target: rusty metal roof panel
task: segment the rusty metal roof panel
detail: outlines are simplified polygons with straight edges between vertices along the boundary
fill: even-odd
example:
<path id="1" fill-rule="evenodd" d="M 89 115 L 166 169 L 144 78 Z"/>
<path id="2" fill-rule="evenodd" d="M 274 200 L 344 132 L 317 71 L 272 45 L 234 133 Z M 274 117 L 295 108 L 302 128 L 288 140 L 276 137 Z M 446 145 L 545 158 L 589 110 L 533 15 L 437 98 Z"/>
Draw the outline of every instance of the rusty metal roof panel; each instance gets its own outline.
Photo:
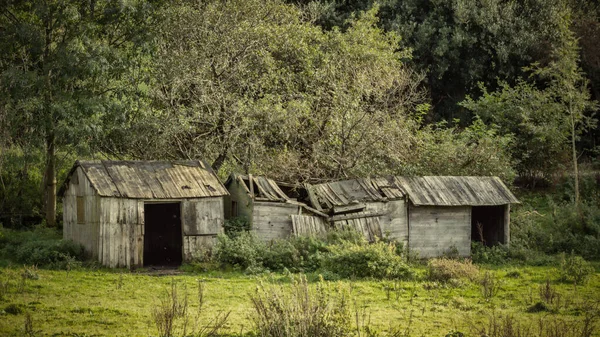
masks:
<path id="1" fill-rule="evenodd" d="M 404 191 L 409 197 L 412 203 L 418 206 L 426 205 L 445 206 L 485 206 L 502 205 L 514 203 L 519 203 L 519 201 L 498 177 L 450 176 L 426 176 L 424 177 L 395 177 L 395 182 L 398 188 Z"/>
<path id="2" fill-rule="evenodd" d="M 77 161 L 75 167 L 80 166 L 100 196 L 147 199 L 174 199 L 208 197 L 228 195 L 227 191 L 212 170 L 200 161 Z"/>

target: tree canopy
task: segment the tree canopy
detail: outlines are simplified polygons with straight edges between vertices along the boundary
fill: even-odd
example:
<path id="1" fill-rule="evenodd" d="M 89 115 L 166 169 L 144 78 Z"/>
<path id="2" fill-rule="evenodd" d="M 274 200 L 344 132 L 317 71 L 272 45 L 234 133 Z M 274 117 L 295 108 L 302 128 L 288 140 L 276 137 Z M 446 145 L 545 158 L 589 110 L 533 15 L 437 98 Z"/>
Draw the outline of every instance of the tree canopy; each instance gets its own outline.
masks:
<path id="1" fill-rule="evenodd" d="M 0 4 L 0 165 L 0 222 L 8 222 L 16 215 L 46 216 L 47 224 L 55 223 L 56 187 L 75 158 L 154 159 L 207 159 L 222 178 L 232 171 L 265 174 L 284 181 L 320 181 L 361 176 L 393 174 L 414 175 L 498 175 L 510 184 L 515 179 L 548 179 L 583 160 L 597 163 L 599 134 L 594 119 L 598 77 L 597 47 L 598 7 L 591 1 L 422 0 L 348 1 L 219 0 L 162 2 L 149 0 L 105 1 L 11 1 Z"/>

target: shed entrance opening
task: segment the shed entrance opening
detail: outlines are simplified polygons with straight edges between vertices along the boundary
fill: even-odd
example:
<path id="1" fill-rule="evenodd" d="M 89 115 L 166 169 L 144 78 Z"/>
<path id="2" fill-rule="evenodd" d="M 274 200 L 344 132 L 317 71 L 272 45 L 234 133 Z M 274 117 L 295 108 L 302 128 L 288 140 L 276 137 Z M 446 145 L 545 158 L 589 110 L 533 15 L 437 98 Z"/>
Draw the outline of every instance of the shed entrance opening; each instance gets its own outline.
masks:
<path id="1" fill-rule="evenodd" d="M 500 243 L 504 243 L 504 228 L 505 218 L 504 210 L 506 206 L 501 205 L 499 206 L 476 206 L 472 207 L 472 217 L 471 215 L 472 229 L 471 234 L 472 241 L 482 242 L 486 246 L 492 246 Z"/>
<path id="2" fill-rule="evenodd" d="M 144 265 L 147 266 L 153 265 L 158 266 L 176 266 L 182 264 L 182 233 L 180 203 L 146 203 L 144 206 L 145 222 L 144 245 Z"/>

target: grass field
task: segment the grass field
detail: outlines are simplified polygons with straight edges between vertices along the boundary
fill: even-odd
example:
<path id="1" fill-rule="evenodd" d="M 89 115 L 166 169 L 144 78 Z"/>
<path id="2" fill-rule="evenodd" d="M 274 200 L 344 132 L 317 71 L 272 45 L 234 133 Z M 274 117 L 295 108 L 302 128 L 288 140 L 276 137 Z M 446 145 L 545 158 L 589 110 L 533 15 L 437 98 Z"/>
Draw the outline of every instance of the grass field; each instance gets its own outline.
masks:
<path id="1" fill-rule="evenodd" d="M 34 270 L 28 273 L 25 268 L 8 268 L 0 269 L 0 336 L 156 336 L 158 333 L 151 314 L 175 282 L 180 296 L 188 294 L 190 317 L 194 318 L 197 306 L 197 286 L 200 280 L 205 286 L 205 305 L 198 326 L 206 325 L 218 312 L 232 312 L 222 333 L 230 335 L 248 334 L 255 329 L 252 322 L 253 308 L 249 298 L 257 289 L 259 282 L 286 287 L 290 282 L 290 275 L 272 274 L 253 276 L 232 272 L 216 272 L 204 273 L 180 272 L 174 275 L 164 275 L 147 272 L 132 272 L 121 270 L 83 269 L 70 271 Z M 592 313 L 593 308 L 600 300 L 600 274 L 595 273 L 584 287 L 557 282 L 557 269 L 550 267 L 511 267 L 490 269 L 481 267 L 482 273 L 488 271 L 501 286 L 496 295 L 487 300 L 483 297 L 481 285 L 478 281 L 449 285 L 424 281 L 401 282 L 360 280 L 320 281 L 319 275 L 308 275 L 310 283 L 324 282 L 328 285 L 350 289 L 353 306 L 361 313 L 360 318 L 382 332 L 401 327 L 406 336 L 444 336 L 451 331 L 460 331 L 472 336 L 479 336 L 478 331 L 488 326 L 490 317 L 507 315 L 526 324 L 538 325 L 540 319 L 556 322 L 582 321 Z M 538 302 L 544 302 L 539 291 L 548 279 L 559 297 L 536 313 L 527 312 Z M 421 266 L 417 271 L 422 277 L 426 271 Z M 196 324 L 193 318 L 188 331 L 193 330 Z M 600 337 L 600 326 L 592 334 Z"/>

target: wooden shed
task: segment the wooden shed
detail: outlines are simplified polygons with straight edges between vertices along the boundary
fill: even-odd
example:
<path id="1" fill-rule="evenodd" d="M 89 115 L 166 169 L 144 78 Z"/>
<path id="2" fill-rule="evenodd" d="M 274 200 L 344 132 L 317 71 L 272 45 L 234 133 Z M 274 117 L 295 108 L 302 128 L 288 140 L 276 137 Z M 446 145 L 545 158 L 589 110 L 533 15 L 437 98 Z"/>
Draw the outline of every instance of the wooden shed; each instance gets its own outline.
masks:
<path id="1" fill-rule="evenodd" d="M 264 241 L 269 241 L 275 239 L 286 238 L 292 235 L 307 235 L 327 230 L 326 222 L 327 216 L 303 203 L 298 201 L 302 188 L 296 185 L 277 182 L 271 179 L 261 176 L 231 174 L 225 184 L 230 194 L 225 197 L 225 218 L 244 217 L 250 222 L 251 231 Z"/>
<path id="2" fill-rule="evenodd" d="M 497 177 L 479 177 L 427 176 L 425 177 L 394 177 L 395 183 L 408 197 L 407 211 L 409 228 L 408 237 L 410 249 L 425 258 L 440 256 L 452 248 L 456 248 L 461 256 L 469 256 L 471 252 L 471 241 L 482 241 L 485 245 L 508 244 L 510 239 L 510 204 L 519 202 L 502 181 Z"/>
<path id="3" fill-rule="evenodd" d="M 210 248 L 218 234 L 223 232 L 224 212 L 223 198 L 229 194 L 208 164 L 200 161 L 76 161 L 59 193 L 63 198 L 63 236 L 83 245 L 86 251 L 103 265 L 111 267 L 139 267 L 153 265 L 177 265 L 192 258 L 196 252 Z"/>
<path id="4" fill-rule="evenodd" d="M 330 223 L 336 228 L 340 229 L 351 228 L 360 232 L 370 241 L 374 241 L 376 237 L 386 236 L 404 244 L 408 244 L 408 228 L 406 199 L 404 193 L 397 187 L 393 178 L 364 178 L 332 182 L 306 186 L 311 204 L 316 209 L 328 214 Z"/>

